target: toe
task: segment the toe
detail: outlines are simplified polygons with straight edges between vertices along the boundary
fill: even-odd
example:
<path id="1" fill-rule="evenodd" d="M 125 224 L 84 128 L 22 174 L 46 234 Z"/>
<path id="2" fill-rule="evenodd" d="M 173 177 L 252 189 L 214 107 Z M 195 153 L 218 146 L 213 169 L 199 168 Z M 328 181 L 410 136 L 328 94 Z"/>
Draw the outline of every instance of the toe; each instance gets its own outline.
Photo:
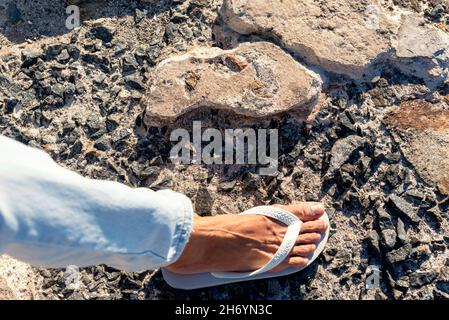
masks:
<path id="1" fill-rule="evenodd" d="M 308 259 L 304 257 L 298 257 L 294 256 L 289 258 L 288 257 L 287 264 L 289 267 L 301 267 L 307 265 L 308 261 Z"/>
<path id="2" fill-rule="evenodd" d="M 291 256 L 301 256 L 306 257 L 313 253 L 316 249 L 316 245 L 314 244 L 307 244 L 305 245 L 299 245 L 294 247 L 292 251 Z"/>
<path id="3" fill-rule="evenodd" d="M 293 205 L 281 206 L 280 207 L 291 212 L 297 216 L 303 221 L 310 221 L 318 219 L 319 217 L 323 215 L 325 211 L 324 207 L 321 203 L 315 202 L 304 202 L 297 204 Z"/>
<path id="4" fill-rule="evenodd" d="M 321 238 L 321 234 L 319 233 L 303 233 L 305 234 L 300 234 L 297 239 L 297 244 L 310 244 L 317 243 Z"/>
<path id="5" fill-rule="evenodd" d="M 301 267 L 306 266 L 309 260 L 305 257 L 297 256 L 291 256 L 285 260 L 279 265 L 275 268 L 271 270 L 269 271 L 271 272 L 279 272 L 289 267 Z"/>
<path id="6" fill-rule="evenodd" d="M 301 229 L 300 233 L 302 234 L 309 233 L 316 233 L 316 232 L 320 233 L 325 232 L 327 228 L 327 224 L 325 221 L 321 220 L 314 220 L 316 221 L 311 221 L 303 223 Z"/>

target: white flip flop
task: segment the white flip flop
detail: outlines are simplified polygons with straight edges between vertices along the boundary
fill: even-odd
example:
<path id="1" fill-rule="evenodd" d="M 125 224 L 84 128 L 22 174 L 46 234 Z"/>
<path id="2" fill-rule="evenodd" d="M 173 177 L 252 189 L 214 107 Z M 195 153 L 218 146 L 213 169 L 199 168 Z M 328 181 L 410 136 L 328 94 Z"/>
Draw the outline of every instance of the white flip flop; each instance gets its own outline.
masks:
<path id="1" fill-rule="evenodd" d="M 165 280 L 171 287 L 179 289 L 189 290 L 214 286 L 238 282 L 269 278 L 284 276 L 300 271 L 310 265 L 320 254 L 323 250 L 329 235 L 329 220 L 326 213 L 320 218 L 327 223 L 328 227 L 317 244 L 317 249 L 308 257 L 309 261 L 307 265 L 302 267 L 291 267 L 279 272 L 267 272 L 274 268 L 287 258 L 295 244 L 303 222 L 297 217 L 288 211 L 277 207 L 267 206 L 259 206 L 246 211 L 240 214 L 255 214 L 264 215 L 277 220 L 283 223 L 287 226 L 287 231 L 281 244 L 278 250 L 267 264 L 257 270 L 249 272 L 210 272 L 186 275 L 174 273 L 162 267 L 162 273 Z"/>

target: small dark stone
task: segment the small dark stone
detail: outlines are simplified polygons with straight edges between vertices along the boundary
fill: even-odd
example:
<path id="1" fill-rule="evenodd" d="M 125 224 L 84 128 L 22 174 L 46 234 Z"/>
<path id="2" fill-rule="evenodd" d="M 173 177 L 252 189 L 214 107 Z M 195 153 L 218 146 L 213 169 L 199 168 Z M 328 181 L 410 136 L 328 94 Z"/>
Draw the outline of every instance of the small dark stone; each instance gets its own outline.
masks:
<path id="1" fill-rule="evenodd" d="M 107 151 L 111 149 L 112 148 L 111 146 L 110 139 L 104 136 L 103 136 L 95 142 L 94 147 L 99 150 L 103 151 Z"/>
<path id="2" fill-rule="evenodd" d="M 122 70 L 124 72 L 130 72 L 134 71 L 138 69 L 139 65 L 134 55 L 133 54 L 129 54 L 123 57 Z"/>
<path id="3" fill-rule="evenodd" d="M 444 13 L 445 13 L 445 9 L 443 5 L 441 4 L 437 4 L 428 14 L 431 19 L 434 20 L 438 21 L 439 20 L 442 18 Z"/>
<path id="4" fill-rule="evenodd" d="M 247 191 L 255 190 L 260 186 L 261 180 L 260 176 L 252 173 L 247 173 L 244 178 L 243 183 L 243 189 Z"/>
<path id="5" fill-rule="evenodd" d="M 432 241 L 432 251 L 437 251 L 444 252 L 446 250 L 446 246 L 444 242 L 444 240 L 434 240 L 436 241 Z"/>
<path id="6" fill-rule="evenodd" d="M 208 5 L 209 4 L 208 0 L 191 0 L 189 5 L 189 9 L 190 9 L 194 7 L 204 7 Z"/>
<path id="7" fill-rule="evenodd" d="M 394 187 L 398 186 L 401 181 L 400 174 L 400 166 L 396 164 L 395 165 L 391 165 L 386 172 L 385 177 L 387 182 L 393 187 Z"/>
<path id="8" fill-rule="evenodd" d="M 130 277 L 126 276 L 122 278 L 119 285 L 127 289 L 131 289 L 136 290 L 141 288 L 142 286 L 142 282 L 138 280 L 133 279 Z"/>
<path id="9" fill-rule="evenodd" d="M 103 127 L 104 127 L 104 123 L 103 122 L 97 114 L 93 113 L 87 118 L 86 123 L 86 125 L 89 130 L 89 134 L 92 134 L 98 131 Z"/>
<path id="10" fill-rule="evenodd" d="M 417 209 L 415 209 L 412 205 L 402 198 L 397 196 L 398 195 L 391 194 L 393 195 L 390 195 L 387 202 L 387 206 L 391 211 L 408 219 L 415 223 L 419 222 L 419 218 L 417 215 Z"/>
<path id="11" fill-rule="evenodd" d="M 225 182 L 221 182 L 218 187 L 218 191 L 221 191 L 228 192 L 233 190 L 236 184 L 236 181 L 223 181 Z"/>
<path id="12" fill-rule="evenodd" d="M 142 21 L 146 16 L 146 15 L 144 11 L 139 9 L 136 9 L 135 12 L 134 20 L 137 25 L 140 21 Z"/>
<path id="13" fill-rule="evenodd" d="M 65 89 L 63 85 L 59 84 L 56 84 L 51 86 L 51 93 L 59 97 L 64 98 L 64 93 Z"/>
<path id="14" fill-rule="evenodd" d="M 160 49 L 159 45 L 153 45 L 148 48 L 147 53 L 146 59 L 147 59 L 149 63 L 154 65 L 157 61 L 157 58 L 160 56 L 161 52 L 161 47 Z"/>
<path id="15" fill-rule="evenodd" d="M 25 50 L 23 51 L 22 52 L 22 68 L 27 68 L 37 63 L 38 59 L 43 57 L 43 52 L 40 50 Z"/>
<path id="16" fill-rule="evenodd" d="M 405 192 L 405 195 L 418 200 L 421 201 L 423 201 L 426 197 L 424 193 L 416 189 L 410 189 Z"/>
<path id="17" fill-rule="evenodd" d="M 449 281 L 441 281 L 443 282 L 438 282 L 436 285 L 437 289 L 438 289 L 448 294 L 449 294 Z"/>
<path id="18" fill-rule="evenodd" d="M 173 180 L 171 178 L 167 177 L 159 181 L 157 181 L 150 186 L 152 189 L 157 190 L 161 190 L 171 188 L 173 184 Z"/>
<path id="19" fill-rule="evenodd" d="M 331 159 L 330 163 L 329 172 L 335 172 L 340 169 L 342 165 L 350 161 L 351 159 L 356 153 L 359 150 L 363 147 L 365 143 L 365 139 L 361 137 L 353 135 L 339 140 L 333 145 L 331 152 Z"/>
<path id="20" fill-rule="evenodd" d="M 114 144 L 119 142 L 125 139 L 130 136 L 131 133 L 127 130 L 125 129 L 122 129 L 114 131 L 111 138 Z"/>
<path id="21" fill-rule="evenodd" d="M 385 155 L 385 159 L 390 163 L 398 163 L 401 157 L 401 156 L 400 152 L 387 152 Z"/>
<path id="22" fill-rule="evenodd" d="M 354 125 L 351 121 L 351 120 L 346 113 L 345 111 L 338 116 L 338 121 L 341 127 L 344 129 L 351 131 L 355 131 L 355 129 Z"/>
<path id="23" fill-rule="evenodd" d="M 180 23 L 184 22 L 188 20 L 188 16 L 185 15 L 177 12 L 172 15 L 171 20 L 174 23 Z"/>
<path id="24" fill-rule="evenodd" d="M 82 60 L 87 63 L 95 65 L 98 65 L 103 72 L 110 73 L 111 69 L 110 68 L 110 62 L 106 56 L 101 56 L 97 54 L 93 54 L 89 53 L 82 56 Z"/>
<path id="25" fill-rule="evenodd" d="M 410 278 L 410 285 L 413 287 L 421 287 L 427 284 L 432 283 L 437 277 L 439 272 L 433 271 L 430 272 L 415 272 L 411 273 Z"/>
<path id="26" fill-rule="evenodd" d="M 57 61 L 63 64 L 67 63 L 70 59 L 70 57 L 69 52 L 65 49 L 63 50 L 62 50 L 60 54 L 56 57 Z"/>
<path id="27" fill-rule="evenodd" d="M 166 25 L 165 34 L 166 39 L 170 42 L 173 41 L 176 36 L 177 30 L 177 26 L 173 23 L 171 22 Z"/>
<path id="28" fill-rule="evenodd" d="M 347 207 L 352 208 L 357 208 L 361 207 L 361 201 L 360 203 L 361 198 L 359 194 L 355 192 L 351 191 L 349 192 L 347 192 L 344 198 L 344 203 Z M 317 201 L 315 200 L 307 200 L 306 198 L 306 201 Z"/>
<path id="29" fill-rule="evenodd" d="M 156 178 L 159 174 L 161 170 L 159 167 L 155 166 L 151 166 L 147 167 L 143 170 L 139 171 L 137 174 L 141 179 L 154 178 Z"/>
<path id="30" fill-rule="evenodd" d="M 45 58 L 46 60 L 50 60 L 54 58 L 60 54 L 64 48 L 65 47 L 61 44 L 51 44 L 45 47 Z"/>
<path id="31" fill-rule="evenodd" d="M 410 257 L 414 262 L 421 263 L 425 261 L 430 258 L 431 252 L 429 246 L 425 244 L 421 245 L 420 245 L 417 247 L 412 249 L 411 252 Z"/>
<path id="32" fill-rule="evenodd" d="M 326 212 L 330 220 L 331 219 L 333 219 L 331 218 L 335 215 L 336 211 L 334 208 L 326 208 Z"/>
<path id="33" fill-rule="evenodd" d="M 115 130 L 119 125 L 115 119 L 109 118 L 107 118 L 106 121 L 106 127 L 108 132 L 111 132 Z"/>
<path id="34" fill-rule="evenodd" d="M 67 50 L 71 58 L 75 60 L 78 60 L 80 56 L 80 49 L 79 49 L 74 45 L 70 45 Z"/>
<path id="35" fill-rule="evenodd" d="M 8 98 L 6 102 L 6 113 L 13 113 L 16 107 L 19 103 L 20 101 L 18 99 L 14 98 Z"/>
<path id="36" fill-rule="evenodd" d="M 115 28 L 110 26 L 98 25 L 99 26 L 94 26 L 90 31 L 91 35 L 96 38 L 101 40 L 106 43 L 107 43 L 111 42 L 115 33 Z"/>
<path id="37" fill-rule="evenodd" d="M 360 160 L 357 163 L 357 171 L 359 175 L 366 174 L 366 179 L 368 178 L 368 174 L 370 171 L 371 158 L 370 158 L 366 156 L 362 156 Z"/>
<path id="38" fill-rule="evenodd" d="M 382 243 L 386 249 L 387 251 L 393 249 L 396 243 L 396 231 L 393 229 L 386 229 L 381 231 L 382 239 Z"/>
<path id="39" fill-rule="evenodd" d="M 128 87 L 135 90 L 144 90 L 145 86 L 141 79 L 138 77 L 132 76 L 128 76 L 123 79 Z"/>
<path id="40" fill-rule="evenodd" d="M 117 56 L 121 55 L 122 54 L 126 51 L 127 47 L 127 45 L 123 43 L 117 43 L 115 46 L 114 51 L 114 55 Z"/>
<path id="41" fill-rule="evenodd" d="M 409 278 L 410 277 L 406 276 L 399 279 L 396 281 L 395 282 L 395 287 L 400 290 L 404 292 L 408 290 L 409 286 Z"/>
<path id="42" fill-rule="evenodd" d="M 376 230 L 371 230 L 369 233 L 367 238 L 366 238 L 368 243 L 370 246 L 371 250 L 375 251 L 374 252 L 374 254 L 378 255 L 380 252 L 379 240 L 379 236 Z"/>
<path id="43" fill-rule="evenodd" d="M 426 211 L 427 214 L 434 220 L 441 223 L 444 219 L 442 213 L 439 208 L 438 206 L 434 206 Z"/>
<path id="44" fill-rule="evenodd" d="M 80 154 L 81 153 L 83 149 L 83 145 L 81 141 L 79 140 L 78 139 L 70 149 L 69 157 L 73 157 Z"/>
<path id="45" fill-rule="evenodd" d="M 397 249 L 387 253 L 386 256 L 387 261 L 392 264 L 405 261 L 409 256 L 411 251 L 411 244 L 407 244 Z"/>
<path id="46" fill-rule="evenodd" d="M 0 86 L 4 87 L 9 88 L 13 82 L 13 79 L 10 77 L 6 75 L 0 74 Z"/>
<path id="47" fill-rule="evenodd" d="M 406 243 L 407 241 L 407 233 L 405 229 L 405 226 L 403 222 L 400 218 L 398 218 L 397 223 L 396 229 L 398 238 L 402 243 Z"/>
<path id="48" fill-rule="evenodd" d="M 394 227 L 394 225 L 391 216 L 387 213 L 383 207 L 380 207 L 376 209 L 376 211 L 378 215 L 378 220 L 381 230 L 388 229 L 393 229 Z"/>
<path id="49" fill-rule="evenodd" d="M 212 207 L 214 202 L 214 198 L 212 194 L 207 187 L 200 187 L 198 190 L 195 201 L 195 213 L 196 213 L 202 216 L 207 215 L 211 215 Z"/>
<path id="50" fill-rule="evenodd" d="M 436 300 L 449 300 L 449 294 L 443 291 L 439 290 L 437 289 L 439 288 L 435 288 L 433 291 L 433 298 Z"/>

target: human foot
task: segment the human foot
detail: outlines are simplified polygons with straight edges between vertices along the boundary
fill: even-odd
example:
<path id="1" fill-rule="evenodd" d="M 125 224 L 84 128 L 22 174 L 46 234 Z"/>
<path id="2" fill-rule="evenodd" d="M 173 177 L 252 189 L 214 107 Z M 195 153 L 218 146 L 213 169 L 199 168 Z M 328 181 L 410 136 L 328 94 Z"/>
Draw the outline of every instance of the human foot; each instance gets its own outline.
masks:
<path id="1" fill-rule="evenodd" d="M 167 270 L 180 274 L 190 274 L 206 272 L 235 271 L 249 271 L 258 269 L 267 263 L 278 249 L 283 239 L 287 229 L 284 224 L 265 216 L 249 214 L 251 215 L 228 215 L 209 217 L 203 217 L 195 216 L 193 227 L 190 239 L 181 256 L 176 262 L 166 267 Z M 296 215 L 303 223 L 295 246 L 287 259 L 271 271 L 276 272 L 281 271 L 289 267 L 304 267 L 308 262 L 308 258 L 316 249 L 316 245 L 327 228 L 326 223 L 319 219 L 324 213 L 324 207 L 318 203 L 302 203 L 297 205 L 277 206 Z"/>

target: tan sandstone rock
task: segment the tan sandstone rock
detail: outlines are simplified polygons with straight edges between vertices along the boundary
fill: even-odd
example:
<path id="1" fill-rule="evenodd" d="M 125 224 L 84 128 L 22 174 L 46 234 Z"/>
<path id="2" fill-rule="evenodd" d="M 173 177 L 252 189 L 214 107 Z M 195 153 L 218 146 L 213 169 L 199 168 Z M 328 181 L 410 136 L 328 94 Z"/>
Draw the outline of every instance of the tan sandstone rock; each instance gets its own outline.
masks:
<path id="1" fill-rule="evenodd" d="M 0 277 L 0 301 L 7 300 L 16 300 L 17 298 L 9 286 L 4 278 Z"/>
<path id="2" fill-rule="evenodd" d="M 422 179 L 431 185 L 437 186 L 442 194 L 449 195 L 449 108 L 445 105 L 435 105 L 419 100 L 406 102 L 395 108 L 383 121 L 392 134 L 394 138 L 399 144 L 404 155 L 407 159 L 415 168 Z"/>
<path id="3" fill-rule="evenodd" d="M 426 24 L 424 20 L 416 15 L 404 15 L 401 20 L 401 25 L 396 38 L 392 43 L 395 50 L 395 65 L 405 73 L 410 74 L 423 79 L 427 81 L 429 85 L 433 84 L 437 85 L 446 81 L 449 77 L 449 37 L 448 33 L 435 27 Z"/>
<path id="4" fill-rule="evenodd" d="M 221 9 L 221 15 L 225 23 L 236 32 L 243 34 L 265 35 L 276 39 L 284 47 L 294 52 L 310 63 L 329 72 L 345 75 L 357 80 L 369 79 L 374 75 L 379 74 L 383 66 L 392 64 L 406 74 L 415 76 L 424 80 L 430 87 L 440 85 L 449 80 L 449 34 L 424 22 L 418 15 L 406 10 L 400 10 L 390 13 L 383 6 L 381 0 L 367 0 L 361 1 L 339 0 L 318 1 L 312 0 L 225 0 Z"/>
<path id="5" fill-rule="evenodd" d="M 42 282 L 42 277 L 29 265 L 23 262 L 14 259 L 7 255 L 0 255 L 0 300 L 22 300 L 41 299 L 40 289 Z"/>
<path id="6" fill-rule="evenodd" d="M 162 126 L 176 119 L 180 116 L 199 107 L 204 106 L 229 110 L 237 114 L 254 118 L 267 117 L 293 109 L 297 112 L 299 108 L 305 116 L 309 114 L 320 93 L 322 82 L 319 76 L 307 69 L 274 44 L 263 42 L 242 44 L 234 50 L 222 50 L 218 48 L 197 48 L 188 53 L 174 58 L 170 58 L 160 63 L 154 72 L 154 78 L 145 102 L 146 106 L 145 123 L 151 126 Z"/>
<path id="7" fill-rule="evenodd" d="M 221 12 L 224 21 L 234 30 L 242 34 L 263 34 L 276 37 L 282 45 L 298 54 L 309 62 L 331 72 L 347 75 L 352 78 L 360 78 L 372 71 L 376 62 L 383 62 L 390 52 L 390 33 L 396 30 L 397 26 L 388 20 L 377 0 L 354 1 L 330 0 L 325 1 L 307 0 L 225 0 Z"/>

